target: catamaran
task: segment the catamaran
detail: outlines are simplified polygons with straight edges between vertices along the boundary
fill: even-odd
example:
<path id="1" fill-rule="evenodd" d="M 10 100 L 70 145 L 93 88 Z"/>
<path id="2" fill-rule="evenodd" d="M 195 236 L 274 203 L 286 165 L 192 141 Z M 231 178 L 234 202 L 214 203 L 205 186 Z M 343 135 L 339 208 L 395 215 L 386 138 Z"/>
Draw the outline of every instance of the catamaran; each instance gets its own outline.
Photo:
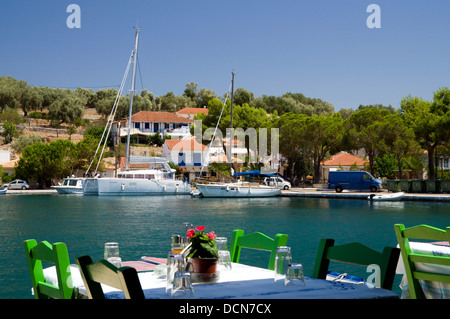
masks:
<path id="1" fill-rule="evenodd" d="M 106 126 L 99 144 L 96 151 L 95 158 L 102 144 L 103 146 L 100 157 L 101 158 L 110 132 L 121 94 L 131 64 L 133 64 L 129 111 L 125 171 L 118 172 L 116 177 L 101 177 L 97 174 L 98 162 L 96 168 L 90 176 L 97 176 L 93 178 L 86 178 L 83 188 L 83 195 L 189 195 L 192 191 L 189 184 L 175 178 L 175 170 L 170 168 L 165 158 L 145 157 L 130 157 L 130 139 L 132 108 L 134 89 L 136 65 L 139 32 L 139 28 L 136 28 L 135 43 L 117 96 Z M 130 165 L 133 163 L 148 164 L 147 169 L 137 170 L 130 170 Z M 92 161 L 87 171 L 87 175 L 94 161 Z"/>

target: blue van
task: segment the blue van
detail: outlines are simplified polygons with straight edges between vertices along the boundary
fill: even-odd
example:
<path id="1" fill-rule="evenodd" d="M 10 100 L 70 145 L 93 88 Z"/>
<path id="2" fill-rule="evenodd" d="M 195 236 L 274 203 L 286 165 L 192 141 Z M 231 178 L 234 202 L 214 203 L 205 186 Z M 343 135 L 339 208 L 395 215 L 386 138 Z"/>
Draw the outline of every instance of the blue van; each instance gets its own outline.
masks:
<path id="1" fill-rule="evenodd" d="M 381 183 L 375 179 L 372 175 L 367 172 L 363 171 L 330 171 L 328 179 L 328 189 L 335 189 L 339 193 L 345 189 L 354 190 L 369 190 L 372 192 L 378 191 L 381 187 Z"/>

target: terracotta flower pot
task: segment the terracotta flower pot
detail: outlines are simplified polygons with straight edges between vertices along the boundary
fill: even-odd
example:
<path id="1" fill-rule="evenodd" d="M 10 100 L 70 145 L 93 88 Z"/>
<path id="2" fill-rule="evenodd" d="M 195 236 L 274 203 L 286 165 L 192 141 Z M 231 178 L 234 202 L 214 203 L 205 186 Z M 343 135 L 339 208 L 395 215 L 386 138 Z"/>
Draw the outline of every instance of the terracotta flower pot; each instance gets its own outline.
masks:
<path id="1" fill-rule="evenodd" d="M 218 258 L 191 258 L 192 270 L 193 273 L 212 274 L 216 273 L 218 261 Z"/>

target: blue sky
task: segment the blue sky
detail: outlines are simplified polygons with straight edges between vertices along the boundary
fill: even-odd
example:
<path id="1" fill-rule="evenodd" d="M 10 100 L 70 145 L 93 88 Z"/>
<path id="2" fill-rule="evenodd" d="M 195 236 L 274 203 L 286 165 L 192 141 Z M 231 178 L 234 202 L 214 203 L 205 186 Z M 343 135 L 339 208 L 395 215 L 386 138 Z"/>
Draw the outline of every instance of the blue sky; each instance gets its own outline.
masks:
<path id="1" fill-rule="evenodd" d="M 240 87 L 252 92 L 258 97 L 264 94 L 279 96 L 287 92 L 302 93 L 306 96 L 325 100 L 333 104 L 336 111 L 342 108 L 356 108 L 361 104 L 383 104 L 398 107 L 401 99 L 409 94 L 431 100 L 434 92 L 441 87 L 450 87 L 450 18 L 450 0 L 421 1 L 413 0 L 324 0 L 310 1 L 292 0 L 193 0 L 189 1 L 167 0 L 163 1 L 143 0 L 119 1 L 93 0 L 47 0 L 43 1 L 3 0 L 0 6 L 0 76 L 9 76 L 27 81 L 29 85 L 69 88 L 86 87 L 94 89 L 119 86 L 134 43 L 134 28 L 138 23 L 140 28 L 138 89 L 146 89 L 158 96 L 171 91 L 178 95 L 183 94 L 186 82 L 197 82 L 199 88 L 208 88 L 221 95 L 228 91 L 232 70 L 236 72 L 235 88 Z M 66 10 L 71 3 L 81 6 L 81 28 L 67 28 L 66 21 L 69 15 Z M 369 4 L 377 4 L 380 8 L 381 28 L 368 28 L 366 21 L 370 14 L 366 10 Z"/>

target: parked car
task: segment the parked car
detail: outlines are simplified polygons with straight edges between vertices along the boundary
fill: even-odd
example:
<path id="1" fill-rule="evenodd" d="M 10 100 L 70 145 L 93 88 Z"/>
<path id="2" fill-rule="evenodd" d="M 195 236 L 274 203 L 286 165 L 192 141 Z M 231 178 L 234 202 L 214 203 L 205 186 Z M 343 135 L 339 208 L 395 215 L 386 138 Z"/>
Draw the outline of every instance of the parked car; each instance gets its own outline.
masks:
<path id="1" fill-rule="evenodd" d="M 372 175 L 367 172 L 363 171 L 330 171 L 328 179 L 328 189 L 335 189 L 336 192 L 341 192 L 345 189 L 356 190 L 369 190 L 372 192 L 377 192 L 381 187 L 381 182 L 376 180 Z"/>
<path id="2" fill-rule="evenodd" d="M 2 187 L 4 189 L 20 189 L 22 190 L 29 189 L 29 185 L 26 181 L 17 179 L 7 184 L 3 184 Z"/>
<path id="3" fill-rule="evenodd" d="M 273 186 L 275 186 L 281 189 L 287 190 L 291 188 L 291 183 L 282 179 L 283 178 L 277 177 L 265 177 L 263 183 L 264 185 Z"/>

